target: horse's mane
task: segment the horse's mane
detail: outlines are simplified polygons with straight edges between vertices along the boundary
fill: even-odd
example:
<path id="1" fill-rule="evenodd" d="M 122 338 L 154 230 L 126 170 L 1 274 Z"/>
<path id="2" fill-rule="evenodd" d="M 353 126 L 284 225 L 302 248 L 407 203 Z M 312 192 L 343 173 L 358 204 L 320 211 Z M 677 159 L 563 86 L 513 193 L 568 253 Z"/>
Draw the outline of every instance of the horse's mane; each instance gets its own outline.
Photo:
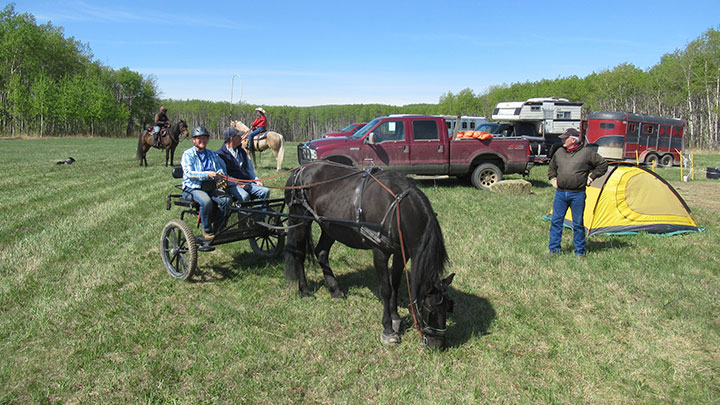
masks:
<path id="1" fill-rule="evenodd" d="M 231 121 L 231 125 L 232 125 L 239 130 L 243 131 L 247 131 L 250 129 L 244 123 L 238 120 L 239 121 Z"/>
<path id="2" fill-rule="evenodd" d="M 412 200 L 421 217 L 427 218 L 425 225 L 412 252 L 406 252 L 412 261 L 412 278 L 411 285 L 413 299 L 421 299 L 424 294 L 423 286 L 430 282 L 435 282 L 445 273 L 445 266 L 448 261 L 448 257 L 441 229 L 428 197 L 417 187 L 415 180 L 411 178 L 394 171 L 383 171 L 378 176 L 381 180 L 399 185 L 401 189 L 410 191 L 407 197 Z M 413 236 L 405 234 L 403 240 L 407 241 Z"/>
<path id="3" fill-rule="evenodd" d="M 412 281 L 413 299 L 420 300 L 424 294 L 423 287 L 429 282 L 433 283 L 443 275 L 445 271 L 445 266 L 448 261 L 448 257 L 441 229 L 435 213 L 432 209 L 431 205 L 426 195 L 413 185 L 410 195 L 420 200 L 422 209 L 427 219 L 426 225 L 421 237 L 414 256 L 412 259 Z"/>

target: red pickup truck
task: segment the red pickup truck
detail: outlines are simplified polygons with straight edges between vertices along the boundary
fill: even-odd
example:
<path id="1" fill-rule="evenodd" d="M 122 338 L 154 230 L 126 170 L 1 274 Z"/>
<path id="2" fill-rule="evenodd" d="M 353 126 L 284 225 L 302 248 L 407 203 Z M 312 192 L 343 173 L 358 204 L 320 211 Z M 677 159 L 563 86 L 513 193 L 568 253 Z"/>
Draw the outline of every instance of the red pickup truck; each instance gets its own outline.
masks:
<path id="1" fill-rule="evenodd" d="M 298 159 L 300 164 L 318 160 L 328 160 L 363 168 L 378 166 L 384 167 L 408 174 L 439 175 L 449 175 L 465 178 L 469 177 L 475 188 L 484 189 L 496 182 L 502 180 L 503 174 L 519 173 L 526 174 L 532 166 L 528 140 L 520 138 L 500 138 L 485 140 L 473 139 L 455 140 L 453 134 L 448 134 L 448 125 L 443 117 L 420 115 L 378 117 L 350 136 L 343 138 L 328 138 L 312 140 L 298 146 Z"/>

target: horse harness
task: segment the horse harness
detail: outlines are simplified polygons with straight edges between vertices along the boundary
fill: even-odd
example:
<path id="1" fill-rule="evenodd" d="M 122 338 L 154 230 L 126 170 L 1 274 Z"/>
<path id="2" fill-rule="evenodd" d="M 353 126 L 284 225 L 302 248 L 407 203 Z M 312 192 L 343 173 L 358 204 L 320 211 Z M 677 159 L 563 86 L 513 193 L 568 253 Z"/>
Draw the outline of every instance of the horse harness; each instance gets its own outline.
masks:
<path id="1" fill-rule="evenodd" d="M 363 171 L 350 174 L 352 175 L 361 174 L 361 178 L 355 188 L 353 198 L 353 204 L 357 208 L 354 221 L 350 223 L 346 224 L 338 222 L 339 224 L 358 229 L 364 243 L 372 245 L 386 251 L 394 252 L 400 250 L 400 245 L 396 242 L 392 241 L 388 236 L 388 232 L 382 232 L 387 228 L 386 223 L 392 216 L 392 213 L 403 198 L 408 195 L 409 190 L 396 194 L 394 199 L 387 208 L 382 220 L 379 224 L 370 223 L 365 221 L 364 212 L 362 205 L 362 198 L 370 178 L 374 178 L 376 182 L 380 182 L 372 176 L 382 168 L 374 167 Z M 314 209 L 308 204 L 307 190 L 312 187 L 299 187 L 292 190 L 292 195 L 289 206 L 300 205 L 314 217 L 315 221 L 322 225 L 327 222 L 332 222 L 331 220 L 320 218 Z M 296 173 L 294 179 L 296 181 L 306 166 L 302 166 Z M 339 180 L 348 176 L 344 176 L 333 180 Z"/>

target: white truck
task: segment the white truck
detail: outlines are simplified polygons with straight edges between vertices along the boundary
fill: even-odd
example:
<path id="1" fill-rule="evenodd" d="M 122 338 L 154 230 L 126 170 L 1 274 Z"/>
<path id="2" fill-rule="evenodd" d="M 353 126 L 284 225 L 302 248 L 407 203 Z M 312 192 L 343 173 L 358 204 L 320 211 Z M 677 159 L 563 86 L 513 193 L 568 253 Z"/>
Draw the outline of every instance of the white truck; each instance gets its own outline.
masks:
<path id="1" fill-rule="evenodd" d="M 554 152 L 562 143 L 558 137 L 569 127 L 581 131 L 581 123 L 582 103 L 574 102 L 564 98 L 532 98 L 525 101 L 501 102 L 497 104 L 492 115 L 493 122 L 482 124 L 476 130 L 488 132 L 496 136 L 520 136 L 529 140 L 532 152 L 532 159 L 537 163 L 548 161 Z"/>

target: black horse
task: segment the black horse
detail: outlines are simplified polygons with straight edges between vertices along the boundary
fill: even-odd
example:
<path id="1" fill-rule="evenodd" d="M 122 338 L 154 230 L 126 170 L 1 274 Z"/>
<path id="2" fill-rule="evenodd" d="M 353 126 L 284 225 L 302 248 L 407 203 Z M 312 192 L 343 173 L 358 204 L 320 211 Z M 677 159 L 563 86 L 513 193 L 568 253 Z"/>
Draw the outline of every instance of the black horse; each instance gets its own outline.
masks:
<path id="1" fill-rule="evenodd" d="M 401 319 L 397 311 L 398 296 L 403 270 L 407 260 L 412 260 L 412 270 L 409 274 L 411 312 L 425 344 L 431 347 L 445 347 L 446 314 L 452 311 L 453 302 L 446 293 L 454 275 L 441 279 L 448 258 L 439 224 L 428 199 L 416 186 L 414 181 L 396 172 L 388 170 L 364 171 L 332 162 L 317 162 L 302 166 L 294 171 L 288 179 L 285 199 L 291 213 L 285 262 L 285 274 L 288 279 L 298 281 L 301 296 L 312 296 L 312 291 L 308 288 L 304 266 L 306 251 L 311 250 L 310 241 L 311 222 L 301 217 L 313 217 L 321 225 L 322 233 L 314 252 L 322 269 L 326 286 L 334 299 L 345 296 L 329 265 L 329 250 L 336 240 L 352 248 L 372 250 L 383 306 L 381 343 L 386 344 L 399 344 Z M 391 273 L 388 277 L 388 263 L 393 256 Z"/>
<path id="2" fill-rule="evenodd" d="M 186 122 L 181 120 L 169 128 L 166 135 L 161 137 L 160 141 L 166 153 L 166 158 L 165 165 L 167 168 L 169 160 L 170 166 L 173 166 L 174 154 L 176 148 L 180 141 L 180 135 L 187 135 L 188 129 Z M 148 130 L 144 130 L 140 133 L 139 137 L 136 157 L 142 165 L 148 166 L 146 156 L 147 151 L 152 147 L 156 147 L 153 142 L 152 134 L 150 134 Z"/>

